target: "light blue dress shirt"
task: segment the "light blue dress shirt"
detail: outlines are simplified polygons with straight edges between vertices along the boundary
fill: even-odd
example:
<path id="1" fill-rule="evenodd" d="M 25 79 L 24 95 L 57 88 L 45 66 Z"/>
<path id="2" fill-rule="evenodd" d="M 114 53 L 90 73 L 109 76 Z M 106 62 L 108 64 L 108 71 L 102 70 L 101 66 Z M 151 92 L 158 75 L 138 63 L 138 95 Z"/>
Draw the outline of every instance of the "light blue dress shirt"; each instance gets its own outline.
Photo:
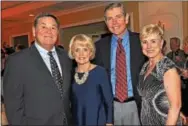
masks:
<path id="1" fill-rule="evenodd" d="M 52 72 L 50 64 L 50 56 L 48 54 L 49 51 L 48 51 L 42 47 L 36 42 L 35 41 L 35 45 L 38 51 L 39 51 L 39 55 L 40 54 L 48 69 L 51 73 L 52 75 Z M 61 69 L 62 71 L 59 59 L 57 53 L 55 49 L 55 47 L 53 47 L 51 51 L 52 51 L 52 54 L 57 64 L 60 71 L 62 77 L 62 72 Z"/>
<path id="2" fill-rule="evenodd" d="M 133 95 L 132 81 L 131 77 L 130 62 L 130 48 L 129 33 L 127 30 L 123 37 L 122 44 L 126 53 L 126 61 L 127 67 L 126 65 L 127 70 L 127 74 L 128 90 L 128 97 L 132 97 Z M 115 96 L 115 92 L 116 78 L 116 56 L 117 44 L 117 40 L 118 40 L 117 36 L 113 35 L 112 37 L 111 44 L 111 82 L 113 91 L 113 95 Z"/>

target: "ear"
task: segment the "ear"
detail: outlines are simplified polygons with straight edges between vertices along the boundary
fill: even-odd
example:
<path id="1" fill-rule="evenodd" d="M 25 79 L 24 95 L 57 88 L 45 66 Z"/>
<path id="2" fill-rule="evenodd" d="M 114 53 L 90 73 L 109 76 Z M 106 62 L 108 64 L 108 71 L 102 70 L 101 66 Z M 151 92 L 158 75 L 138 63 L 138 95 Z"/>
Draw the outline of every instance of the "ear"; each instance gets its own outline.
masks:
<path id="1" fill-rule="evenodd" d="M 128 12 L 125 16 L 125 21 L 127 25 L 129 22 L 129 15 Z"/>
<path id="2" fill-rule="evenodd" d="M 108 25 L 105 17 L 104 18 L 105 24 Z"/>
<path id="3" fill-rule="evenodd" d="M 90 51 L 89 59 L 91 60 L 93 55 L 93 51 Z"/>
<path id="4" fill-rule="evenodd" d="M 73 52 L 72 53 L 72 58 L 75 59 L 75 56 Z"/>
<path id="5" fill-rule="evenodd" d="M 33 35 L 35 38 L 35 27 L 33 25 L 32 30 Z"/>
<path id="6" fill-rule="evenodd" d="M 160 44 L 161 50 L 162 50 L 164 42 L 164 40 L 163 41 L 162 39 Z"/>

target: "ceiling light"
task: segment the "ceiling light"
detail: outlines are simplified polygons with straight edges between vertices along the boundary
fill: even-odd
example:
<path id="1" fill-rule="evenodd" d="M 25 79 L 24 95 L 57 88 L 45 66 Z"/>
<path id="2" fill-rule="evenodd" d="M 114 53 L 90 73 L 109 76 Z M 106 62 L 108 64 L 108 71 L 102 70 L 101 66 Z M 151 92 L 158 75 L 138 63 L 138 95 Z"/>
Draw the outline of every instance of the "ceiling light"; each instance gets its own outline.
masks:
<path id="1" fill-rule="evenodd" d="M 29 16 L 33 17 L 35 15 L 33 14 L 29 14 Z"/>

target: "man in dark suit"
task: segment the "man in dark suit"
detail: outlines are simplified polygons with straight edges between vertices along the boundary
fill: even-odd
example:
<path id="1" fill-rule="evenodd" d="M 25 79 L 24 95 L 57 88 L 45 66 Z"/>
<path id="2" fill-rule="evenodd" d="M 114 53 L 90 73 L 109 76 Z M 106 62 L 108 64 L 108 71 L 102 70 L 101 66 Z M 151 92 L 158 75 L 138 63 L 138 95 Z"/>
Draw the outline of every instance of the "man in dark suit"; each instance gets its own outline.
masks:
<path id="1" fill-rule="evenodd" d="M 67 54 L 65 51 L 54 46 L 58 36 L 59 30 L 59 23 L 57 19 L 54 15 L 47 13 L 41 13 L 35 18 L 34 23 L 33 29 L 33 34 L 35 38 L 35 43 L 31 47 L 20 52 L 18 52 L 8 57 L 7 64 L 5 69 L 4 80 L 4 95 L 5 105 L 8 121 L 10 125 L 70 125 L 71 121 L 70 104 L 70 96 L 71 70 L 72 66 Z"/>
<path id="2" fill-rule="evenodd" d="M 168 57 L 173 61 L 174 61 L 174 62 L 179 68 L 183 68 L 184 63 L 186 58 L 184 51 L 180 49 L 180 43 L 181 45 L 180 40 L 178 37 L 173 37 L 171 38 L 170 39 L 170 46 L 171 52 L 168 53 L 167 56 Z"/>
<path id="3" fill-rule="evenodd" d="M 119 3 L 111 3 L 106 7 L 104 12 L 105 14 L 105 20 L 106 24 L 112 35 L 103 38 L 96 42 L 96 57 L 94 61 L 97 64 L 102 66 L 106 68 L 107 72 L 109 73 L 109 77 L 111 81 L 114 98 L 114 125 L 139 125 L 140 123 L 138 115 L 137 106 L 140 112 L 140 106 L 141 100 L 139 95 L 137 91 L 138 77 L 142 66 L 145 61 L 145 58 L 142 53 L 141 48 L 141 44 L 139 38 L 139 33 L 134 33 L 128 30 L 126 26 L 128 23 L 128 14 L 126 14 L 123 4 Z"/>

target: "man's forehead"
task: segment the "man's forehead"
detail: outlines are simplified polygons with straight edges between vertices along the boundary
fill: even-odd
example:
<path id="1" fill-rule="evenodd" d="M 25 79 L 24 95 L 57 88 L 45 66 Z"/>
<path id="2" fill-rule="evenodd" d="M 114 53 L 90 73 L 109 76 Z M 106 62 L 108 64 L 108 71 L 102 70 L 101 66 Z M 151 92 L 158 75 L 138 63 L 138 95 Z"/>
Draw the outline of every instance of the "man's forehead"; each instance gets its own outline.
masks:
<path id="1" fill-rule="evenodd" d="M 112 14 L 112 10 L 113 12 L 113 14 L 120 13 L 124 12 L 123 11 L 121 7 L 113 7 L 115 8 L 111 8 L 105 12 L 107 13 L 105 14 Z"/>
<path id="2" fill-rule="evenodd" d="M 47 18 L 43 17 L 45 18 L 41 18 L 38 20 L 38 24 L 45 24 L 43 25 L 49 24 L 49 22 L 47 22 L 47 20 L 48 16 Z M 52 23 L 53 26 L 57 26 L 57 24 L 55 20 L 53 18 L 49 17 L 50 18 L 55 21 L 50 21 L 50 23 Z"/>

